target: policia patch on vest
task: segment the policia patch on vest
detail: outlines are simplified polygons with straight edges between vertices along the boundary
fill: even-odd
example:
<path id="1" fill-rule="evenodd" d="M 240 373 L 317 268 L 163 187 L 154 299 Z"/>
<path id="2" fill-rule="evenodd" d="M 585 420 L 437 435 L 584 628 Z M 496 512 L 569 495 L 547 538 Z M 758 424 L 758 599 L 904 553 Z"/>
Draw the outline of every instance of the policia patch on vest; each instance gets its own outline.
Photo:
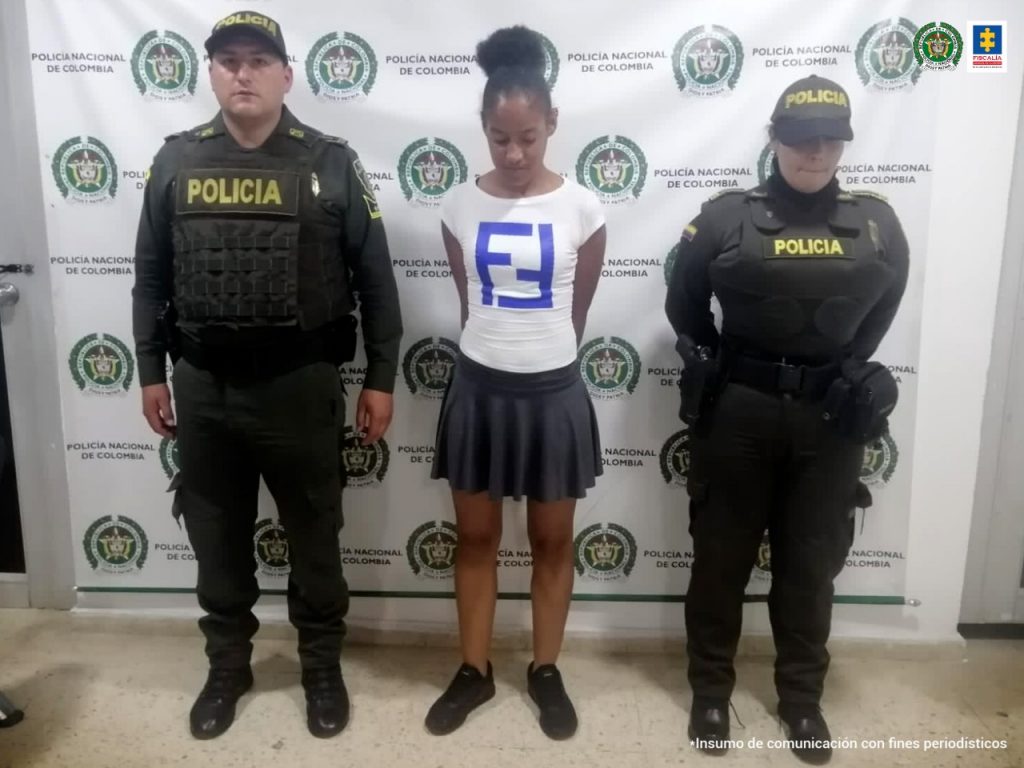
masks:
<path id="1" fill-rule="evenodd" d="M 818 237 L 792 238 L 777 237 L 763 239 L 763 255 L 765 259 L 821 258 L 855 259 L 854 242 L 852 238 Z"/>
<path id="2" fill-rule="evenodd" d="M 299 176 L 291 172 L 239 169 L 192 169 L 179 172 L 176 185 L 176 213 L 180 215 L 202 213 L 255 213 L 267 215 L 296 216 L 298 211 L 299 195 Z"/>

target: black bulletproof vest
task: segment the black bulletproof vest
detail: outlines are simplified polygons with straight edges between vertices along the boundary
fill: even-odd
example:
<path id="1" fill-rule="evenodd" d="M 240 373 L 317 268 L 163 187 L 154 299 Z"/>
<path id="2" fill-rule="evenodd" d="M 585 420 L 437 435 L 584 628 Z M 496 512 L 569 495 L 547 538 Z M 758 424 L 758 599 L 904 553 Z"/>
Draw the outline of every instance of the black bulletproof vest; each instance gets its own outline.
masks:
<path id="1" fill-rule="evenodd" d="M 274 134 L 269 141 L 284 149 L 245 151 L 224 139 L 188 137 L 175 182 L 173 231 L 174 249 L 174 292 L 180 327 L 193 329 L 213 325 L 240 327 L 296 326 L 309 331 L 350 313 L 355 307 L 343 258 L 343 236 L 339 221 L 330 215 L 317 198 L 318 183 L 312 169 L 328 142 L 316 139 L 310 144 Z"/>
<path id="2" fill-rule="evenodd" d="M 822 209 L 819 222 L 788 224 L 782 207 L 760 190 L 747 191 L 739 238 L 735 245 L 718 256 L 710 265 L 711 285 L 722 307 L 723 335 L 735 346 L 760 353 L 795 358 L 834 359 L 843 355 L 865 317 L 891 284 L 896 274 L 884 260 L 884 249 L 877 222 L 869 218 L 852 195 L 840 192 L 832 209 Z"/>

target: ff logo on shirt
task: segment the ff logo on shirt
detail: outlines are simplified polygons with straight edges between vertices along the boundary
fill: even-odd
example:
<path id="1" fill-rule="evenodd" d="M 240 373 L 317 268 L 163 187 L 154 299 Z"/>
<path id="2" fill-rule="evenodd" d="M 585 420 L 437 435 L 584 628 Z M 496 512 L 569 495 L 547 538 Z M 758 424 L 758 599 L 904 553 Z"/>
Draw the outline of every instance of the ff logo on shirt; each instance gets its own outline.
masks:
<path id="1" fill-rule="evenodd" d="M 553 305 L 552 289 L 554 269 L 554 248 L 553 225 L 549 223 L 538 224 L 514 222 L 480 222 L 475 250 L 475 263 L 482 286 L 481 304 L 485 306 L 516 309 L 551 309 Z M 538 269 L 516 268 L 512 252 L 491 250 L 493 237 L 518 238 L 537 238 L 539 242 L 540 265 Z M 505 273 L 497 285 L 491 271 L 491 267 L 513 267 L 514 276 L 510 278 Z M 514 283 L 536 283 L 538 292 L 532 295 L 521 295 L 528 292 Z M 524 243 L 515 250 L 530 249 L 533 253 L 531 246 Z M 513 247 L 509 240 L 505 240 L 505 247 Z"/>

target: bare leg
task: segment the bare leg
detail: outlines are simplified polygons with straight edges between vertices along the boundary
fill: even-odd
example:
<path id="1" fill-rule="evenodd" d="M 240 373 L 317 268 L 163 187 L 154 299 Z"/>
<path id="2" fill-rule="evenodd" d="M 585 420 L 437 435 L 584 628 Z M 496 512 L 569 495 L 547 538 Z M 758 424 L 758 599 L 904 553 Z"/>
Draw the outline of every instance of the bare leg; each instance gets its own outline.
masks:
<path id="1" fill-rule="evenodd" d="M 452 494 L 457 518 L 458 543 L 455 566 L 455 584 L 461 646 L 464 662 L 473 666 L 486 676 L 496 603 L 497 583 L 497 554 L 502 532 L 502 502 L 491 500 L 486 492 L 474 494 L 453 490 Z"/>
<path id="2" fill-rule="evenodd" d="M 573 587 L 573 519 L 576 503 L 576 499 L 565 499 L 554 502 L 540 502 L 530 499 L 528 503 L 528 534 L 532 549 L 533 569 L 531 585 L 534 662 L 536 667 L 556 662 L 561 648 Z"/>

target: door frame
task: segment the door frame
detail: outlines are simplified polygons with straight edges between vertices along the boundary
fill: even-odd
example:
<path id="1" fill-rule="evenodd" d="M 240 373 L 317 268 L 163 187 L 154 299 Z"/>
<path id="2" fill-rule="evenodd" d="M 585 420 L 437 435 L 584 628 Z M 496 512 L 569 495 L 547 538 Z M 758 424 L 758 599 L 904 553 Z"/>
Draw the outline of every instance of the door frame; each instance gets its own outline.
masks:
<path id="1" fill-rule="evenodd" d="M 1024 567 L 1024 454 L 1024 265 L 1024 218 L 1012 212 L 1024 210 L 1024 105 L 1022 101 L 1012 173 L 1004 248 L 981 433 L 979 460 L 960 620 L 962 624 L 1024 624 L 1024 590 L 1021 586 Z M 955 403 L 955 393 L 951 393 L 951 404 Z"/>
<path id="2" fill-rule="evenodd" d="M 27 574 L 21 577 L 0 575 L 0 607 L 27 605 L 43 608 L 70 608 L 75 604 L 74 577 L 69 497 L 59 387 L 60 373 L 57 354 L 39 149 L 32 85 L 26 2 L 0 2 L 0 54 L 5 68 L 0 73 L 0 145 L 7 148 L 9 175 L 15 182 L 0 192 L 0 261 L 33 264 L 34 275 L 8 275 L 4 278 L 18 287 L 22 297 L 17 305 L 2 310 L 5 356 L 20 509 Z"/>

